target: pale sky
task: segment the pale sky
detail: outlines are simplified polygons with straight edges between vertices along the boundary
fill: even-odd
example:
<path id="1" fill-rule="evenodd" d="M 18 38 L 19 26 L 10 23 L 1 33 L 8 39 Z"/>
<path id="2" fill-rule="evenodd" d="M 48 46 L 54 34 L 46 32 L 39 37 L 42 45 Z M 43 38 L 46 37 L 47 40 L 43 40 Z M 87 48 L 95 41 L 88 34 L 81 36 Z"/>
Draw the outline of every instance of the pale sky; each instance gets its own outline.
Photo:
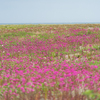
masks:
<path id="1" fill-rule="evenodd" d="M 99 22 L 100 24 L 100 0 L 0 0 L 0 23 L 71 23 L 80 22 L 78 23 L 85 22 Z"/>

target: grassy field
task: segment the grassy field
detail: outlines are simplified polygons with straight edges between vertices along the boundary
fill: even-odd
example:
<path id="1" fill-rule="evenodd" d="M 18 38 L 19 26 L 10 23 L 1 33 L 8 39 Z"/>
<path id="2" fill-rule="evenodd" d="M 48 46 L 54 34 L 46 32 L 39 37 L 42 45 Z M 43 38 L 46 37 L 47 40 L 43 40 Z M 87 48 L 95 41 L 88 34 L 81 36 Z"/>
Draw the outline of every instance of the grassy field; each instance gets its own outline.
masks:
<path id="1" fill-rule="evenodd" d="M 33 25 L 29 24 L 31 25 L 0 25 L 0 100 L 100 100 L 100 24 L 87 24 L 53 25 Z"/>

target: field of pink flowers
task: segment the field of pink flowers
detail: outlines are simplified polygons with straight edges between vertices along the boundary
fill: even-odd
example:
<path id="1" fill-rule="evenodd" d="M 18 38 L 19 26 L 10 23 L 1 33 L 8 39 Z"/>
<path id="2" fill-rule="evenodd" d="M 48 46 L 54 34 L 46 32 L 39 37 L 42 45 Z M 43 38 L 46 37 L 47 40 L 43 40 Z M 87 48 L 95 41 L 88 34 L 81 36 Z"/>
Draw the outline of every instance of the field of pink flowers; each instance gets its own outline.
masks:
<path id="1" fill-rule="evenodd" d="M 0 100 L 100 100 L 100 60 L 100 24 L 85 24 L 81 25 L 75 24 L 77 25 L 0 25 Z"/>

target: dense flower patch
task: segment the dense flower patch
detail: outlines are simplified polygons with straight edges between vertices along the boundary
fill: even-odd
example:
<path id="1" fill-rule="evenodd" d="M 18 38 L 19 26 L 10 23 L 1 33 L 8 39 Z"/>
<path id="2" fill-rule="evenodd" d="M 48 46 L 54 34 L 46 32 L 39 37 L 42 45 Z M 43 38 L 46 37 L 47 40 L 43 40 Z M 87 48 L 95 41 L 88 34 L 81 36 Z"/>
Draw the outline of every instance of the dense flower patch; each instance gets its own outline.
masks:
<path id="1" fill-rule="evenodd" d="M 57 97 L 58 99 L 56 100 L 85 100 L 87 97 L 82 94 L 82 93 L 86 91 L 87 89 L 92 90 L 96 93 L 99 93 L 100 87 L 99 89 L 100 81 L 100 74 L 99 65 L 90 65 L 89 62 L 95 61 L 99 61 L 100 57 L 99 55 L 100 51 L 99 49 L 100 43 L 100 32 L 99 28 L 87 29 L 89 28 L 64 28 L 64 26 L 44 26 L 28 27 L 24 26 L 21 30 L 16 28 L 12 31 L 11 30 L 13 29 L 6 29 L 6 28 L 0 31 L 3 34 L 0 38 L 0 98 L 3 100 L 41 100 L 41 98 L 47 100 L 47 98 L 55 100 Z M 81 57 L 85 57 L 85 61 L 81 61 Z M 80 53 L 76 56 L 75 53 Z M 71 57 L 70 54 L 74 54 Z M 76 59 L 78 59 L 77 61 L 76 63 Z M 84 49 L 81 48 L 83 47 Z"/>

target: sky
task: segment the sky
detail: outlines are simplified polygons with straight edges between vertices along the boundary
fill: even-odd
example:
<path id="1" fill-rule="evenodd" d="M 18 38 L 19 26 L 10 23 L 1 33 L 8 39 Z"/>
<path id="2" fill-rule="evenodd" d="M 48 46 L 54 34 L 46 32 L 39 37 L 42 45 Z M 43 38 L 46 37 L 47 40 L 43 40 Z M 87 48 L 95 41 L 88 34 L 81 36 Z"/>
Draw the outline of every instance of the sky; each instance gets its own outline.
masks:
<path id="1" fill-rule="evenodd" d="M 0 23 L 86 23 L 84 22 L 92 23 L 96 22 L 100 23 L 100 0 L 0 0 Z"/>

